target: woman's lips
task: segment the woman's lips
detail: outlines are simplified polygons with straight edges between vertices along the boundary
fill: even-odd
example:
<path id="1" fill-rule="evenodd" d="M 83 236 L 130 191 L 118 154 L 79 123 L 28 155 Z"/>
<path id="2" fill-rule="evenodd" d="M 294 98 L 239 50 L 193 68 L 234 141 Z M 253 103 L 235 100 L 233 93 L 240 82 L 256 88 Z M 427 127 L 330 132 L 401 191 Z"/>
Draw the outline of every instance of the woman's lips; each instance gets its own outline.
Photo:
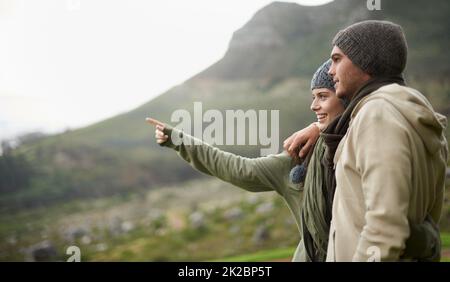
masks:
<path id="1" fill-rule="evenodd" d="M 327 114 L 316 114 L 318 122 L 319 121 L 320 122 L 324 120 L 326 118 Z"/>

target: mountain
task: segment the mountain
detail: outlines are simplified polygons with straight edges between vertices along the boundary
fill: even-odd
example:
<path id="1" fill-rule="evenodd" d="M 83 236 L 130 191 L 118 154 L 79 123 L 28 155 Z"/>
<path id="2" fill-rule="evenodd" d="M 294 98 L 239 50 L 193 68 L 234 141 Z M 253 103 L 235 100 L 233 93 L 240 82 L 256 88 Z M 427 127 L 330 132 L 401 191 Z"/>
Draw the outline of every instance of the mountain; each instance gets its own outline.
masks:
<path id="1" fill-rule="evenodd" d="M 0 208 L 2 212 L 66 202 L 74 199 L 120 195 L 144 191 L 169 183 L 178 183 L 202 176 L 177 158 L 175 154 L 154 144 L 154 129 L 143 121 L 145 117 L 150 116 L 169 122 L 171 114 L 178 109 L 185 109 L 192 112 L 194 101 L 202 101 L 204 112 L 209 109 L 227 110 L 276 109 L 280 111 L 280 146 L 285 137 L 313 121 L 313 115 L 309 108 L 310 100 L 309 81 L 316 68 L 328 57 L 331 50 L 331 39 L 338 30 L 358 21 L 366 19 L 386 19 L 401 24 L 406 32 L 409 48 L 409 60 L 406 73 L 407 82 L 428 96 L 435 107 L 448 115 L 450 111 L 449 54 L 446 50 L 450 46 L 449 19 L 450 6 L 446 0 L 436 0 L 426 4 L 421 1 L 382 1 L 382 11 L 369 11 L 364 0 L 337 0 L 326 5 L 309 7 L 291 3 L 275 2 L 258 11 L 244 26 L 233 34 L 228 50 L 222 59 L 210 67 L 145 104 L 131 111 L 81 129 L 70 131 L 53 136 L 25 139 L 18 148 L 11 150 L 7 148 L 0 160 Z M 220 146 L 225 149 L 248 156 L 258 156 L 259 146 Z"/>
<path id="2" fill-rule="evenodd" d="M 317 66 L 331 52 L 331 40 L 338 30 L 358 21 L 369 19 L 388 20 L 393 21 L 402 25 L 407 35 L 410 51 L 408 69 L 408 75 L 421 76 L 440 74 L 449 75 L 448 56 L 445 51 L 450 42 L 449 35 L 450 21 L 446 14 L 449 10 L 449 4 L 445 1 L 435 1 L 427 6 L 421 1 L 382 1 L 382 11 L 369 11 L 366 6 L 366 1 L 356 0 L 338 0 L 322 6 L 303 6 L 291 3 L 274 2 L 256 13 L 248 23 L 234 34 L 224 58 L 195 77 L 201 79 L 213 78 L 218 79 L 234 79 L 283 78 L 292 76 L 309 78 L 312 72 Z"/>

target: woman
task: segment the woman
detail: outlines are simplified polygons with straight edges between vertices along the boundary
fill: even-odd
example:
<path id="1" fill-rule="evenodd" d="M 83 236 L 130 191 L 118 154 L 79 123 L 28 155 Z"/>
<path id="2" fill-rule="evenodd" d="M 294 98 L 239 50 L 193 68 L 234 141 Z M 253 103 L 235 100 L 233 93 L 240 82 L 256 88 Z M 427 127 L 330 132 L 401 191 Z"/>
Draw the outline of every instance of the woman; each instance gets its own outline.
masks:
<path id="1" fill-rule="evenodd" d="M 198 143 L 193 143 L 194 137 L 185 134 L 154 119 L 147 118 L 148 122 L 156 126 L 155 136 L 159 145 L 174 149 L 178 155 L 198 170 L 251 192 L 276 191 L 286 202 L 294 217 L 302 239 L 298 245 L 293 257 L 293 261 L 325 261 L 331 213 L 327 208 L 331 204 L 333 196 L 326 188 L 324 170 L 321 162 L 326 148 L 320 136 L 317 141 L 304 160 L 293 158 L 286 152 L 253 159 L 243 157 L 223 151 L 197 140 Z M 333 81 L 327 73 L 332 61 L 328 60 L 315 73 L 311 82 L 311 87 L 313 99 L 310 109 L 317 114 L 317 122 L 308 127 L 307 132 L 318 132 L 324 129 L 332 120 L 343 112 L 345 103 L 336 96 Z M 176 146 L 169 136 L 173 138 L 183 138 L 184 142 Z M 186 144 L 199 144 L 201 145 L 184 145 Z"/>

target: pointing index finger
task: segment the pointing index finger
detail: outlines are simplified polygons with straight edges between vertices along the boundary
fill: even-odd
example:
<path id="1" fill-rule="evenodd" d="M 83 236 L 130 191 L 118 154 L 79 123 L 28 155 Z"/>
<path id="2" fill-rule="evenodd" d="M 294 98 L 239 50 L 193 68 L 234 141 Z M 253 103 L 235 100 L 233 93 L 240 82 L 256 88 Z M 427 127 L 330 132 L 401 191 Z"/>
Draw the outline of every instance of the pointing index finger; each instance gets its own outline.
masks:
<path id="1" fill-rule="evenodd" d="M 155 119 L 151 118 L 146 118 L 146 122 L 147 122 L 155 126 L 157 125 L 164 126 L 165 126 L 165 124 Z"/>

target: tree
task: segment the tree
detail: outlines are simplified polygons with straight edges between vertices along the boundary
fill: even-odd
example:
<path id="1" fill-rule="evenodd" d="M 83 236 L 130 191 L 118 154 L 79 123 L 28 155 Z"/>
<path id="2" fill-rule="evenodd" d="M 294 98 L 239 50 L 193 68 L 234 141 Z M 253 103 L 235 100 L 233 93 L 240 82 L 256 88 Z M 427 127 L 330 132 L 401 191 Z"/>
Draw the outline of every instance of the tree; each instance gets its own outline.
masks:
<path id="1" fill-rule="evenodd" d="M 26 188 L 28 185 L 32 176 L 34 175 L 34 170 L 32 165 L 26 158 L 23 154 L 19 153 L 15 153 L 9 143 L 4 140 L 1 144 L 2 153 L 0 156 L 0 192 L 7 193 L 21 190 Z"/>

